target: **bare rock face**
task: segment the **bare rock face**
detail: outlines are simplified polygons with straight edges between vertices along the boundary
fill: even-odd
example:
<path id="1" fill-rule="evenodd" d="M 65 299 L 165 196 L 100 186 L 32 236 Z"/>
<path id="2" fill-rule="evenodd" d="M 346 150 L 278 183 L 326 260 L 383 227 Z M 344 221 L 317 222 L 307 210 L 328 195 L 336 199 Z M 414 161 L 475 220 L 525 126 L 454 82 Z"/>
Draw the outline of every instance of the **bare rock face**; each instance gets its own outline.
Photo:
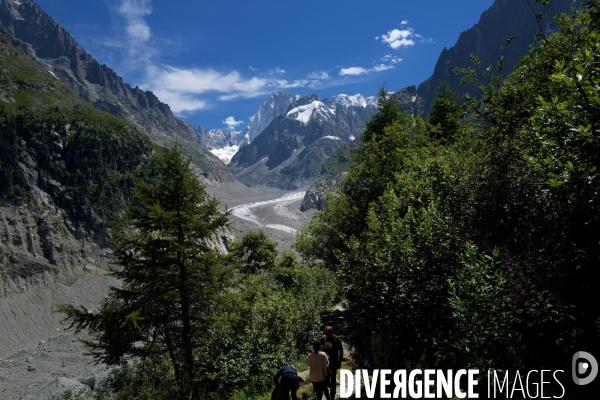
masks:
<path id="1" fill-rule="evenodd" d="M 73 37 L 48 15 L 32 0 L 4 0 L 0 6 L 0 23 L 21 46 L 41 65 L 68 85 L 80 96 L 100 109 L 122 118 L 145 131 L 153 142 L 163 146 L 168 145 L 176 140 L 183 148 L 186 154 L 199 159 L 203 174 L 209 182 L 231 182 L 235 179 L 220 160 L 197 143 L 188 125 L 173 115 L 168 105 L 159 101 L 152 92 L 130 87 L 117 73 L 104 64 L 99 64 L 93 57 L 80 47 Z"/>
<path id="2" fill-rule="evenodd" d="M 394 101 L 400 105 L 400 109 L 404 111 L 413 116 L 420 115 L 423 113 L 424 106 L 423 101 L 418 92 L 416 86 L 413 85 L 402 89 L 392 94 L 391 97 Z"/>
<path id="3" fill-rule="evenodd" d="M 228 254 L 231 243 L 237 239 L 234 234 L 228 230 L 222 230 L 216 234 L 216 236 L 206 241 L 206 245 L 214 250 L 218 253 L 223 255 Z"/>
<path id="4" fill-rule="evenodd" d="M 313 209 L 320 210 L 324 208 L 326 204 L 326 198 L 331 192 L 332 194 L 335 187 L 346 174 L 346 172 L 341 172 L 336 174 L 328 174 L 320 175 L 311 181 L 300 207 L 300 211 L 304 212 Z"/>
<path id="5" fill-rule="evenodd" d="M 71 220 L 63 210 L 55 205 L 50 194 L 37 185 L 37 172 L 30 167 L 26 167 L 32 198 L 28 203 L 15 203 L 0 199 L 0 357 L 6 357 L 25 347 L 31 347 L 55 333 L 62 328 L 61 315 L 54 313 L 55 304 L 65 302 L 82 305 L 92 309 L 106 296 L 109 286 L 119 284 L 105 274 L 106 265 L 110 260 L 110 252 L 107 246 L 108 236 L 106 232 L 93 232 L 87 230 L 76 221 Z"/>
<path id="6" fill-rule="evenodd" d="M 35 347 L 64 331 L 61 315 L 54 312 L 56 304 L 65 303 L 82 306 L 93 311 L 106 296 L 111 286 L 118 286 L 119 282 L 106 274 L 106 265 L 112 261 L 108 243 L 111 237 L 104 227 L 106 222 L 114 222 L 121 210 L 120 204 L 129 196 L 125 188 L 110 190 L 110 195 L 102 201 L 96 191 L 92 198 L 76 190 L 86 186 L 68 186 L 71 182 L 60 171 L 70 171 L 67 163 L 76 162 L 78 177 L 85 177 L 84 182 L 108 183 L 108 171 L 120 174 L 140 169 L 153 149 L 149 140 L 126 123 L 96 110 L 74 94 L 62 83 L 52 78 L 22 50 L 0 26 L 0 68 L 2 72 L 0 90 L 10 95 L 16 93 L 36 104 L 36 95 L 43 91 L 57 94 L 57 105 L 65 104 L 64 112 L 69 114 L 74 106 L 86 112 L 102 114 L 102 120 L 111 121 L 117 127 L 106 136 L 102 130 L 89 130 L 96 141 L 94 146 L 79 145 L 74 138 L 77 132 L 71 124 L 78 125 L 77 129 L 85 130 L 88 119 L 79 120 L 75 113 L 71 122 L 64 125 L 49 124 L 42 113 L 20 114 L 34 125 L 17 124 L 14 132 L 4 126 L 9 137 L 13 134 L 20 146 L 13 154 L 2 149 L 3 160 L 2 167 L 18 177 L 14 185 L 22 190 L 19 195 L 10 195 L 10 184 L 4 174 L 0 184 L 0 383 L 31 385 L 31 380 L 8 380 L 7 376 L 19 375 L 13 365 L 5 368 L 4 358 Z M 31 372 L 30 377 L 38 376 L 45 368 L 24 365 L 20 372 Z M 89 157 L 86 148 L 94 152 L 102 148 L 108 149 L 101 158 Z M 102 211 L 103 207 L 93 207 L 92 203 L 102 203 L 112 210 L 112 217 Z M 25 79 L 14 77 L 17 69 L 28 72 Z M 0 399 L 13 394 L 4 392 L 5 386 L 0 384 Z M 47 361 L 44 345 L 36 353 Z M 220 237 L 215 239 L 215 246 L 222 245 Z M 108 142 L 115 145 L 104 147 Z"/>

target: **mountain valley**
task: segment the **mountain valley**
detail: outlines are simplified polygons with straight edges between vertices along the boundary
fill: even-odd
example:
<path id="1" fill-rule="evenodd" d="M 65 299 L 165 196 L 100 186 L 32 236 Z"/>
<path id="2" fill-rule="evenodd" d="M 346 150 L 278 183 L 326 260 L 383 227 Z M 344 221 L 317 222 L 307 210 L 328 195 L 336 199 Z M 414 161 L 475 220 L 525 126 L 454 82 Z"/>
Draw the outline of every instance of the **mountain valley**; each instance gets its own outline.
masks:
<path id="1" fill-rule="evenodd" d="M 219 199 L 221 210 L 231 210 L 232 229 L 214 238 L 210 245 L 226 254 L 232 241 L 261 228 L 278 244 L 280 250 L 290 250 L 296 234 L 325 204 L 325 198 L 345 175 L 352 163 L 351 153 L 361 146 L 360 137 L 367 121 L 378 109 L 375 96 L 341 94 L 321 99 L 315 94 L 272 92 L 242 130 L 206 129 L 175 116 L 168 104 L 161 102 L 152 92 L 128 85 L 112 68 L 98 62 L 75 42 L 74 38 L 31 0 L 3 0 L 0 8 L 0 178 L 0 398 L 46 399 L 68 388 L 79 388 L 81 379 L 102 377 L 106 367 L 92 365 L 89 357 L 81 355 L 82 347 L 54 310 L 55 303 L 68 302 L 94 310 L 112 287 L 120 284 L 105 273 L 112 260 L 110 228 L 121 228 L 123 208 L 133 199 L 133 182 L 151 175 L 150 156 L 177 142 L 193 163 L 194 171 L 210 196 Z M 476 25 L 462 33 L 455 46 L 443 50 L 431 76 L 418 86 L 408 86 L 389 94 L 406 113 L 426 117 L 440 82 L 447 82 L 457 94 L 475 93 L 475 89 L 463 86 L 453 68 L 471 66 L 470 54 L 477 54 L 482 62 L 474 67 L 480 75 L 504 55 L 503 73 L 508 73 L 533 42 L 532 26 L 537 22 L 530 9 L 519 1 L 497 0 Z M 556 0 L 552 5 L 561 12 L 582 2 L 578 0 Z M 516 37 L 505 49 L 501 49 L 508 37 Z M 552 32 L 553 25 L 545 24 L 546 33 Z"/>

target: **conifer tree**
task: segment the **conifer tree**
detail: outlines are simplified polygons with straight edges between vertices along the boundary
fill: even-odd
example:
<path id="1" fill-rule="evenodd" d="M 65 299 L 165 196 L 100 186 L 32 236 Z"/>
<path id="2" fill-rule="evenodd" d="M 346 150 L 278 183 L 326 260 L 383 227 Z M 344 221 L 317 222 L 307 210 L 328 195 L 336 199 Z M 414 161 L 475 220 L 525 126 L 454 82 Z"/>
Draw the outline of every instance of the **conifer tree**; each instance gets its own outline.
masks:
<path id="1" fill-rule="evenodd" d="M 438 88 L 435 98 L 432 103 L 430 112 L 428 116 L 428 121 L 432 128 L 432 136 L 439 138 L 448 138 L 454 135 L 458 129 L 461 116 L 461 107 L 456 98 L 456 95 L 452 88 L 444 81 Z"/>
<path id="2" fill-rule="evenodd" d="M 127 208 L 125 218 L 127 228 L 124 232 L 116 233 L 113 247 L 116 266 L 110 268 L 111 275 L 123 281 L 121 288 L 113 288 L 97 313 L 67 305 L 60 305 L 59 309 L 77 329 L 88 329 L 95 339 L 86 343 L 96 360 L 109 364 L 119 364 L 129 357 L 137 357 L 142 360 L 168 360 L 177 384 L 175 390 L 179 398 L 198 398 L 198 381 L 204 378 L 199 370 L 199 350 L 218 315 L 223 315 L 223 298 L 231 286 L 233 271 L 225 265 L 224 258 L 207 244 L 218 232 L 228 226 L 227 213 L 219 212 L 217 200 L 209 197 L 190 169 L 190 162 L 185 160 L 178 148 L 172 147 L 158 156 L 155 179 L 151 183 L 139 182 L 134 189 L 136 204 Z"/>

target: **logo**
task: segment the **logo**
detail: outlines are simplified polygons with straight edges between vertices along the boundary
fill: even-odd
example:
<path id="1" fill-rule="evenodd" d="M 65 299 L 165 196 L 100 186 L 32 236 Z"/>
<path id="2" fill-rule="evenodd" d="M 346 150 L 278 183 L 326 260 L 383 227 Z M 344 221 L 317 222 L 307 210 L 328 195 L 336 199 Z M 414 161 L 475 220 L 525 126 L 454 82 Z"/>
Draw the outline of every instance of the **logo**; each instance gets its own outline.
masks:
<path id="1" fill-rule="evenodd" d="M 572 377 L 575 384 L 580 385 L 586 385 L 592 382 L 596 377 L 598 373 L 598 364 L 596 359 L 589 353 L 582 351 L 578 351 L 580 352 L 575 353 L 572 359 Z"/>

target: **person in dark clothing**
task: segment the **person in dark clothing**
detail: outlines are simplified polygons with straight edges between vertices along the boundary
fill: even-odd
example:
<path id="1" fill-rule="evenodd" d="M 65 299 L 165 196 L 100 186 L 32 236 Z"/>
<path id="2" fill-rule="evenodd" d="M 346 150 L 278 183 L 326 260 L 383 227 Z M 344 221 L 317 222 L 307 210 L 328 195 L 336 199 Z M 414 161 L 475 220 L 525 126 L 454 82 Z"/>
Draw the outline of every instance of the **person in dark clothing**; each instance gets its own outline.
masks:
<path id="1" fill-rule="evenodd" d="M 343 357 L 343 348 L 341 340 L 333 333 L 333 328 L 327 325 L 324 329 L 324 334 L 320 342 L 323 346 L 325 352 L 329 357 L 329 369 L 331 373 L 327 375 L 327 386 L 329 389 L 331 399 L 335 399 L 336 389 L 336 377 L 338 369 L 340 369 Z"/>
<path id="2" fill-rule="evenodd" d="M 291 365 L 284 365 L 277 373 L 273 378 L 276 385 L 280 385 L 283 391 L 283 399 L 289 399 L 290 392 L 292 400 L 297 400 L 297 391 L 299 387 L 300 378 L 298 377 L 296 369 Z"/>

